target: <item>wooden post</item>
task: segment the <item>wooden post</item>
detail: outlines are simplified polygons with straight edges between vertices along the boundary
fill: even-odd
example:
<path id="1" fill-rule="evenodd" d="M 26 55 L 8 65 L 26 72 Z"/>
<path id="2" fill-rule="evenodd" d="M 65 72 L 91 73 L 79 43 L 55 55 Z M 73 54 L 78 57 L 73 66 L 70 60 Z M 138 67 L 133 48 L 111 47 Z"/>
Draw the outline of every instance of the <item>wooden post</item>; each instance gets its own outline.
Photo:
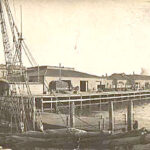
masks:
<path id="1" fill-rule="evenodd" d="M 41 99 L 41 111 L 42 113 L 44 109 L 43 106 L 43 99 Z"/>
<path id="2" fill-rule="evenodd" d="M 51 107 L 50 105 L 51 109 L 50 111 L 52 112 L 53 108 L 52 97 L 51 98 Z"/>
<path id="3" fill-rule="evenodd" d="M 82 100 L 81 98 L 80 104 L 80 108 L 82 111 Z"/>
<path id="4" fill-rule="evenodd" d="M 35 96 L 33 99 L 33 129 L 35 132 L 35 125 L 36 115 L 36 111 L 35 100 Z"/>
<path id="5" fill-rule="evenodd" d="M 58 106 L 58 102 L 57 104 L 58 100 L 58 96 L 56 99 L 55 108 L 55 112 L 58 113 L 59 113 Z"/>
<path id="6" fill-rule="evenodd" d="M 99 120 L 98 125 L 99 130 L 101 130 L 101 122 Z"/>
<path id="7" fill-rule="evenodd" d="M 99 111 L 103 110 L 101 108 L 101 98 L 99 101 Z"/>
<path id="8" fill-rule="evenodd" d="M 71 102 L 70 103 L 70 126 L 71 128 L 75 127 L 75 105 L 73 101 Z"/>
<path id="9" fill-rule="evenodd" d="M 127 125 L 128 132 L 129 131 L 133 130 L 133 103 L 131 99 L 128 103 L 127 112 L 127 123 L 128 127 Z"/>
<path id="10" fill-rule="evenodd" d="M 11 125 L 10 123 L 11 127 L 11 134 L 12 132 L 12 118 L 13 120 L 12 116 L 13 117 L 11 113 Z"/>
<path id="11" fill-rule="evenodd" d="M 113 101 L 110 101 L 109 104 L 109 130 L 113 131 L 114 129 L 114 118 L 113 105 Z"/>
<path id="12" fill-rule="evenodd" d="M 105 118 L 103 118 L 103 130 L 105 130 Z"/>
<path id="13" fill-rule="evenodd" d="M 66 125 L 68 128 L 69 124 L 69 119 L 67 115 L 66 117 Z"/>
<path id="14" fill-rule="evenodd" d="M 127 114 L 123 114 L 124 116 L 124 124 L 127 125 Z"/>

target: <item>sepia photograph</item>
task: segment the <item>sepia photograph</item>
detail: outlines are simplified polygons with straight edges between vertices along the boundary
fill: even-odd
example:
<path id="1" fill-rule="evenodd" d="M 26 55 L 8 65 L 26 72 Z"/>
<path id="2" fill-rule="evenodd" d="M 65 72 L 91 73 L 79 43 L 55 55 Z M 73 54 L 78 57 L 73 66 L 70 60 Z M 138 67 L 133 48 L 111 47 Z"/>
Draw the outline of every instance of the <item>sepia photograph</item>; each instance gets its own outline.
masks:
<path id="1" fill-rule="evenodd" d="M 150 150 L 150 0 L 0 0 L 0 150 Z"/>

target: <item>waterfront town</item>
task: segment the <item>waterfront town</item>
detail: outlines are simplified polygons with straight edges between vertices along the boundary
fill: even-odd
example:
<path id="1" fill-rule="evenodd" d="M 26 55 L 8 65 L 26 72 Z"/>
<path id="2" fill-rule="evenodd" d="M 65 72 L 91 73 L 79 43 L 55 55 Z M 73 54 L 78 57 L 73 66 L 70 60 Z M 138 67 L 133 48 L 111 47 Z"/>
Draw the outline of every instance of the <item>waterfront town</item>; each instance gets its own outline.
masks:
<path id="1" fill-rule="evenodd" d="M 16 24 L 15 19 L 17 18 L 15 8 L 15 1 L 1 0 L 0 5 L 1 48 L 4 53 L 4 63 L 0 63 L 0 149 L 23 150 L 146 150 L 150 150 L 150 115 L 149 111 L 150 105 L 150 75 L 147 69 L 142 68 L 140 73 L 132 72 L 131 69 L 135 70 L 145 63 L 145 58 L 149 58 L 142 47 L 142 57 L 140 54 L 140 59 L 136 58 L 141 41 L 145 41 L 147 30 L 139 43 L 137 42 L 130 43 L 133 27 L 127 23 L 133 20 L 133 14 L 137 17 L 131 10 L 131 15 L 129 20 L 124 21 L 126 9 L 130 6 L 130 1 L 125 3 L 109 1 L 109 6 L 102 2 L 96 0 L 94 4 L 87 0 L 72 6 L 73 1 L 69 1 L 63 0 L 62 2 L 54 1 L 32 1 L 31 3 L 22 1 L 26 9 L 24 14 L 20 5 L 20 27 Z M 23 34 L 27 25 L 23 26 L 23 14 L 27 15 L 29 26 L 28 32 L 30 32 L 29 36 L 31 44 L 36 39 L 35 45 L 36 51 L 30 49 Z M 78 30 L 75 40 L 75 46 L 72 46 L 71 34 L 74 30 L 74 25 L 81 28 L 82 36 Z M 49 15 L 60 14 L 57 16 L 52 16 L 46 19 L 46 21 L 42 21 L 41 13 L 46 12 L 47 16 L 46 8 L 48 4 L 52 4 L 48 8 Z M 47 59 L 49 65 L 43 65 L 36 60 L 32 55 L 37 53 L 43 60 Z M 121 35 L 121 26 L 130 28 L 129 35 L 125 36 L 128 30 L 124 31 L 122 37 L 111 38 L 115 35 Z M 42 42 L 42 32 L 44 28 L 49 37 L 45 45 Z M 84 65 L 91 69 L 90 73 L 81 69 Z M 52 60 L 57 60 L 56 62 L 63 62 L 57 66 L 53 66 Z M 66 64 L 72 65 L 73 60 L 77 64 L 75 68 L 69 67 Z M 66 45 L 73 47 L 73 52 L 68 50 Z M 140 3 L 134 1 L 133 6 L 139 6 Z M 107 18 L 107 12 L 114 15 Z M 56 56 L 53 56 L 54 51 L 58 49 L 61 50 L 56 52 Z M 80 35 L 83 43 L 80 45 L 79 39 Z M 106 69 L 108 66 L 111 71 L 107 73 Z M 145 48 L 149 50 L 149 41 Z M 126 68 L 122 73 L 119 68 Z M 96 70 L 101 71 L 103 74 L 96 73 Z M 146 6 L 144 13 L 149 12 Z M 117 27 L 113 26 L 113 22 L 116 22 Z M 123 23 L 117 21 L 117 16 Z M 71 30 L 68 31 L 69 21 Z M 38 25 L 44 23 L 43 28 Z M 110 27 L 113 32 L 108 33 Z M 79 53 L 78 58 L 73 55 Z M 61 26 L 66 28 L 60 31 Z M 80 53 L 78 51 L 79 47 L 82 49 Z M 128 70 L 129 64 L 133 66 Z M 99 13 L 103 17 L 97 17 Z M 54 28 L 47 27 L 48 24 Z M 105 57 L 101 54 L 103 50 Z M 40 6 L 39 10 L 34 9 Z M 62 12 L 65 16 L 60 16 Z M 146 16 L 142 12 L 142 17 Z M 35 14 L 39 16 L 33 18 Z M 35 25 L 32 27 L 31 21 Z M 102 8 L 105 13 L 100 11 Z M 75 19 L 81 15 L 81 18 Z M 37 18 L 41 20 L 38 23 Z M 46 50 L 48 44 L 48 53 Z M 24 61 L 29 64 L 25 65 Z M 17 5 L 21 1 L 17 1 Z M 71 22 L 70 18 L 74 18 Z M 99 22 L 102 18 L 103 22 Z M 38 31 L 35 33 L 36 27 Z M 130 73 L 126 73 L 127 69 Z M 74 14 L 74 9 L 77 14 Z M 68 63 L 63 63 L 68 60 Z M 120 60 L 123 59 L 123 64 Z M 146 28 L 139 28 L 144 30 Z M 61 44 L 67 42 L 62 46 Z M 137 54 L 135 56 L 135 49 Z M 114 68 L 112 63 L 114 61 Z"/>

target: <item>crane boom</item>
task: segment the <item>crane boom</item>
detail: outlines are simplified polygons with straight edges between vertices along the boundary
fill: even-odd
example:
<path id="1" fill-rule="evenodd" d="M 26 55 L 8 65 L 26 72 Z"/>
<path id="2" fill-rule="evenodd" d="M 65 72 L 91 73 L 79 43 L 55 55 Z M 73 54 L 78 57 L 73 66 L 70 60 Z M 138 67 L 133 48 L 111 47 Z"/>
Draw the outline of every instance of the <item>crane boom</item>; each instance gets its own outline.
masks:
<path id="1" fill-rule="evenodd" d="M 9 67 L 12 63 L 12 56 L 13 58 L 12 50 L 10 46 L 10 43 L 7 31 L 5 17 L 4 16 L 2 4 L 2 1 L 0 1 L 0 17 L 1 29 L 3 44 L 5 57 L 6 67 L 6 68 L 9 73 L 8 69 L 9 71 Z"/>
<path id="2" fill-rule="evenodd" d="M 22 46 L 21 48 L 22 40 L 23 40 L 22 37 L 22 33 L 19 33 L 18 29 L 14 21 L 10 8 L 8 1 L 9 0 L 3 0 L 4 4 L 4 5 L 6 9 L 7 14 L 10 27 L 13 39 L 13 42 L 15 46 L 15 54 L 13 58 L 13 65 L 20 65 L 18 66 L 22 67 L 22 54 L 21 50 Z"/>

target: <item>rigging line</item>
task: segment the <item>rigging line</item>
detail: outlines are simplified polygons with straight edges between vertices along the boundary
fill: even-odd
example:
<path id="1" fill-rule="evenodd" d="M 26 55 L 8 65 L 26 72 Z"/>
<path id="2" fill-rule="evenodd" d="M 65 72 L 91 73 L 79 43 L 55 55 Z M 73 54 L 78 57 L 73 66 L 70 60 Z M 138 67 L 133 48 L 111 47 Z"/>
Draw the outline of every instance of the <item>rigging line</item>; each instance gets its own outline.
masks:
<path id="1" fill-rule="evenodd" d="M 58 107 L 57 105 L 57 109 L 60 116 L 64 124 L 65 125 L 66 125 L 65 123 L 65 119 L 64 121 L 62 114 L 61 116 L 61 112 Z M 58 97 L 57 100 L 58 102 Z"/>
<path id="2" fill-rule="evenodd" d="M 39 65 L 38 64 L 35 60 L 28 47 L 24 40 L 23 39 L 23 44 L 31 57 L 35 65 Z"/>
<path id="3" fill-rule="evenodd" d="M 22 109 L 24 117 L 24 120 L 26 125 L 27 131 L 29 129 L 29 125 L 27 119 L 27 115 L 25 111 L 25 108 L 23 100 L 23 94 L 22 94 L 20 86 L 22 84 L 19 83 L 18 87 L 20 95 L 21 95 L 21 97 Z"/>
<path id="4" fill-rule="evenodd" d="M 13 0 L 13 6 L 15 19 L 16 21 L 16 13 L 15 4 L 15 0 Z"/>
<path id="5" fill-rule="evenodd" d="M 34 66 L 34 64 L 33 64 L 31 59 L 30 61 L 30 57 L 28 55 L 26 50 L 24 46 L 22 44 L 23 51 L 24 49 L 25 54 L 27 57 L 31 65 Z"/>
<path id="6" fill-rule="evenodd" d="M 78 117 L 79 116 L 75 115 L 76 118 L 82 122 L 88 125 L 88 126 L 95 127 L 93 128 L 98 129 L 94 126 L 96 125 L 92 125 Z"/>
<path id="7" fill-rule="evenodd" d="M 87 122 L 83 120 L 76 115 L 75 116 L 76 118 L 89 126 L 94 127 L 96 129 L 97 129 L 94 125 L 90 124 Z M 58 103 L 59 103 L 63 106 L 62 102 L 58 101 Z M 60 113 L 60 111 L 58 107 L 57 108 L 59 112 Z M 63 120 L 62 116 L 61 117 Z M 65 122 L 64 119 L 63 121 Z M 62 114 L 58 114 L 60 115 Z M 67 116 L 67 115 L 66 114 L 66 116 Z"/>
<path id="8" fill-rule="evenodd" d="M 80 116 L 75 115 L 76 118 L 89 126 L 94 127 L 96 129 L 97 129 L 94 125 L 90 124 L 89 123 L 85 121 L 80 118 L 78 117 Z M 62 102 L 58 101 L 62 106 L 63 106 Z M 58 110 L 58 107 L 57 108 Z M 67 116 L 67 115 L 66 114 L 66 116 Z"/>

